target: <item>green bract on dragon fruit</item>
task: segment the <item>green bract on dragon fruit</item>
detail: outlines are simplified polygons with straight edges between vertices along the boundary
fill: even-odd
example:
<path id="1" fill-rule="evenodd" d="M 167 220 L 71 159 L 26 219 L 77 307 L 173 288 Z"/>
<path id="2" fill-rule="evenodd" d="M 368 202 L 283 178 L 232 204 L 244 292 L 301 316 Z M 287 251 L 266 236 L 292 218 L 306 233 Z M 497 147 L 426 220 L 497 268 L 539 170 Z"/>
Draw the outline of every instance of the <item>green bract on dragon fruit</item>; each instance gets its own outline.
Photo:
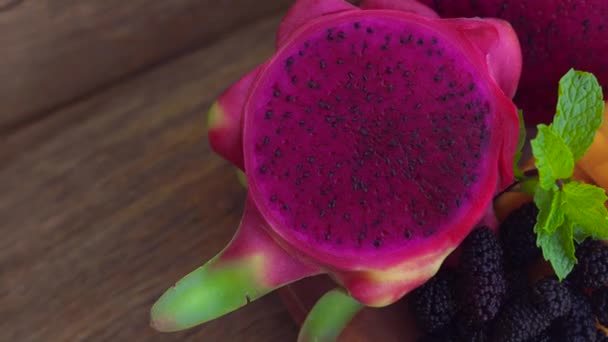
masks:
<path id="1" fill-rule="evenodd" d="M 221 95 L 209 113 L 209 141 L 216 152 L 245 171 L 249 189 L 242 221 L 233 240 L 221 253 L 177 283 L 162 296 L 152 310 L 152 325 L 160 331 L 182 330 L 224 315 L 275 289 L 305 277 L 327 272 L 353 301 L 361 305 L 379 307 L 393 303 L 434 276 L 445 259 L 479 223 L 493 224 L 492 197 L 513 182 L 513 161 L 519 133 L 518 111 L 512 101 L 521 73 L 521 53 L 516 34 L 507 22 L 495 19 L 440 19 L 432 10 L 414 1 L 369 0 L 356 7 L 342 0 L 300 0 L 295 3 L 279 27 L 275 54 Z M 304 331 L 300 339 L 314 338 L 315 331 Z"/>

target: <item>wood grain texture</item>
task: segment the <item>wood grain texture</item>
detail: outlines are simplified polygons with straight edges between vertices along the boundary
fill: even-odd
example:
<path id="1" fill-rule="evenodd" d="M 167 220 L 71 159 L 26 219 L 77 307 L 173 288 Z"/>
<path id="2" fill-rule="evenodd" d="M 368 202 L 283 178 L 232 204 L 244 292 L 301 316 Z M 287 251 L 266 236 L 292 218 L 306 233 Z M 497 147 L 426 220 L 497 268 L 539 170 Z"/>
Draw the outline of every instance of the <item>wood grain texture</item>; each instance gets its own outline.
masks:
<path id="1" fill-rule="evenodd" d="M 225 31 L 287 7 L 293 0 L 182 0 L 176 1 L 152 0 L 0 0 L 0 44 L 2 51 L 0 58 L 0 101 L 0 132 L 26 122 L 41 111 L 64 103 L 132 73 L 216 39 Z"/>
<path id="2" fill-rule="evenodd" d="M 233 168 L 210 151 L 205 132 L 204 114 L 212 101 L 224 88 L 272 53 L 274 34 L 280 18 L 273 17 L 241 30 L 212 46 L 155 69 L 57 112 L 4 138 L 0 145 L 0 306 L 0 341 L 295 341 L 297 329 L 276 294 L 271 294 L 228 316 L 183 333 L 159 334 L 149 328 L 148 313 L 153 302 L 178 279 L 213 256 L 229 241 L 239 222 L 245 193 L 236 180 Z"/>

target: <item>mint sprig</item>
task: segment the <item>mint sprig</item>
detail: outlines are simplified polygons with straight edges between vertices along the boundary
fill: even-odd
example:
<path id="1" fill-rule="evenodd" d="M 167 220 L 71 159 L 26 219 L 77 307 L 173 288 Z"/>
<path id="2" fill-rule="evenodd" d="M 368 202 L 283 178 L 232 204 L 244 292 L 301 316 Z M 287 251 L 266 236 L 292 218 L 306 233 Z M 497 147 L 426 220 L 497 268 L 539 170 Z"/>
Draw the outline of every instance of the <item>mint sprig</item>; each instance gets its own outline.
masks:
<path id="1" fill-rule="evenodd" d="M 604 189 L 572 180 L 575 164 L 584 154 L 592 143 L 597 130 L 602 125 L 604 104 L 601 86 L 593 74 L 572 69 L 560 79 L 557 111 L 552 124 L 548 126 L 542 124 L 537 126 L 538 130 L 537 136 L 530 141 L 539 179 L 534 191 L 534 201 L 539 211 L 534 231 L 537 236 L 537 244 L 542 250 L 544 258 L 549 261 L 560 280 L 565 278 L 572 270 L 577 262 L 575 254 L 575 242 L 582 242 L 585 238 L 608 239 L 608 211 L 605 206 L 608 197 Z M 516 172 L 517 178 L 523 183 L 529 180 Z M 517 153 L 516 160 L 521 157 Z"/>

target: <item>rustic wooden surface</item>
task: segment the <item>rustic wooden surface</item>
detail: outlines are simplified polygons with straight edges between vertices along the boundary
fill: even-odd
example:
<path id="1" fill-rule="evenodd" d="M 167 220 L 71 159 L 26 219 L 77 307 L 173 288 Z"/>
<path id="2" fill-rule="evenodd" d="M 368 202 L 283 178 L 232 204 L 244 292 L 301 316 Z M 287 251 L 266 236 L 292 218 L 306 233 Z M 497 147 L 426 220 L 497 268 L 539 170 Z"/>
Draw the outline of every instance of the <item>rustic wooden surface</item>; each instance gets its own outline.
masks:
<path id="1" fill-rule="evenodd" d="M 229 84 L 272 53 L 273 37 L 279 17 L 273 16 L 235 32 L 213 45 L 155 68 L 51 113 L 36 121 L 0 136 L 0 318 L 0 341 L 295 341 L 297 329 L 276 294 L 269 295 L 226 317 L 183 333 L 159 335 L 149 328 L 148 313 L 154 301 L 179 278 L 214 255 L 229 241 L 238 223 L 245 193 L 237 183 L 233 168 L 210 151 L 205 132 L 204 113 L 213 99 Z"/>
<path id="2" fill-rule="evenodd" d="M 42 115 L 47 114 L 50 107 L 58 106 L 101 87 L 217 38 L 228 30 L 286 7 L 292 0 L 116 0 L 0 0 L 0 45 L 2 49 L 0 56 L 0 100 L 0 132 L 24 125 Z"/>

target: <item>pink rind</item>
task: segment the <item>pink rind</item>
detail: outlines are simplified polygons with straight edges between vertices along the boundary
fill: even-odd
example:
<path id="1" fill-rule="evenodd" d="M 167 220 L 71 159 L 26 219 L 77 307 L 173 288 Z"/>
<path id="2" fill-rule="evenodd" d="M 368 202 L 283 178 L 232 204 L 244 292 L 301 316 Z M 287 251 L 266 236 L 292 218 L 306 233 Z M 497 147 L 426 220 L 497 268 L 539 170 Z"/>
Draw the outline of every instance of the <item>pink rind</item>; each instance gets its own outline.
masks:
<path id="1" fill-rule="evenodd" d="M 439 15 L 433 10 L 429 7 L 417 1 L 413 0 L 363 0 L 361 4 L 360 3 L 360 8 L 365 10 L 372 9 L 376 9 L 397 10 L 417 14 L 425 17 L 432 18 L 439 18 Z"/>
<path id="2" fill-rule="evenodd" d="M 276 45 L 278 49 L 285 44 L 292 34 L 312 20 L 324 16 L 346 11 L 358 11 L 359 8 L 343 0 L 297 0 L 288 11 L 281 23 L 279 27 L 276 39 Z"/>
<path id="3" fill-rule="evenodd" d="M 315 30 L 317 26 L 328 21 L 348 20 L 367 15 L 384 16 L 409 20 L 428 27 L 456 42 L 455 46 L 461 46 L 462 52 L 475 64 L 479 67 L 481 80 L 489 84 L 491 90 L 498 99 L 495 105 L 500 106 L 511 102 L 494 82 L 487 69 L 484 57 L 463 35 L 450 29 L 450 25 L 443 25 L 441 20 L 428 19 L 410 13 L 387 10 L 370 10 L 368 11 L 353 11 L 335 14 L 330 17 L 325 17 L 321 20 L 314 20 L 298 30 L 297 36 L 292 36 L 289 41 L 293 41 L 302 36 L 306 36 L 309 31 Z M 364 270 L 368 269 L 385 270 L 397 265 L 403 260 L 414 259 L 418 256 L 423 255 L 428 251 L 428 246 L 418 246 L 405 250 L 398 250 L 381 258 L 371 258 L 360 255 L 343 255 L 333 254 L 318 250 L 314 246 L 306 244 L 283 232 L 279 229 L 272 228 L 273 233 L 288 244 L 287 248 L 295 248 L 314 260 L 318 261 L 332 271 L 347 270 Z M 473 227 L 484 215 L 487 208 L 491 203 L 495 191 L 503 182 L 502 177 L 509 174 L 505 172 L 492 172 L 490 167 L 485 174 L 485 178 L 479 180 L 478 189 L 492 189 L 473 199 L 470 207 L 475 208 L 462 217 L 458 225 L 448 231 L 441 232 L 445 236 L 438 236 L 435 240 L 444 242 L 440 246 L 434 244 L 433 248 L 444 249 L 448 253 L 456 247 Z M 509 144 L 505 144 L 503 135 L 493 134 L 491 138 L 491 149 L 485 162 L 491 165 L 497 165 L 498 170 L 505 169 L 499 165 L 499 156 L 504 156 Z M 249 176 L 250 189 L 253 199 L 259 207 L 260 211 L 271 227 L 277 224 L 272 222 L 273 217 L 265 207 L 265 201 L 257 196 L 257 185 L 254 177 Z M 244 126 L 245 141 L 247 141 L 248 130 L 255 129 L 254 117 L 246 112 Z M 281 52 L 285 45 L 261 72 L 261 76 L 267 72 L 275 60 L 282 60 Z M 517 119 L 517 114 L 513 106 L 511 114 L 504 110 L 504 115 L 511 116 Z M 245 166 L 252 157 L 247 154 L 250 150 L 245 149 Z M 252 97 L 255 97 L 256 87 L 252 91 Z M 495 124 L 499 127 L 499 118 Z M 503 109 L 496 112 L 502 113 Z M 516 134 L 512 139 L 517 139 Z"/>
<path id="4" fill-rule="evenodd" d="M 247 97 L 252 86 L 262 67 L 260 66 L 250 72 L 222 93 L 212 106 L 208 114 L 208 136 L 210 144 L 213 150 L 225 159 L 244 171 L 243 151 L 242 144 L 242 118 L 243 110 Z"/>
<path id="5" fill-rule="evenodd" d="M 470 19 L 445 19 L 446 24 L 451 26 L 460 32 L 479 49 L 485 57 L 489 72 L 508 98 L 513 98 L 517 90 L 522 68 L 522 58 L 520 45 L 516 33 L 508 22 L 498 19 L 488 19 L 472 18 Z"/>

